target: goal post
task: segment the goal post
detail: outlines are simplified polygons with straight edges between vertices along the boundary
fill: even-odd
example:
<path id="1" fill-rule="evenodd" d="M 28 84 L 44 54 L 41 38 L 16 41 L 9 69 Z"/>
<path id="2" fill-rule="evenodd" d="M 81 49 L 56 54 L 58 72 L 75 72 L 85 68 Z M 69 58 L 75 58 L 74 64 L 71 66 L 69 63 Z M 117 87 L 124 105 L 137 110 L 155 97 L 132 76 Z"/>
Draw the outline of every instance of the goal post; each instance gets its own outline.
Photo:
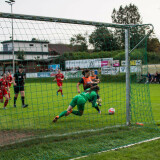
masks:
<path id="1" fill-rule="evenodd" d="M 130 117 L 130 110 L 131 112 L 130 105 L 130 62 L 129 47 L 130 49 L 129 44 L 129 29 L 127 29 L 129 28 L 125 29 L 125 52 L 126 68 L 126 124 L 129 125 L 130 123 L 131 118 Z"/>

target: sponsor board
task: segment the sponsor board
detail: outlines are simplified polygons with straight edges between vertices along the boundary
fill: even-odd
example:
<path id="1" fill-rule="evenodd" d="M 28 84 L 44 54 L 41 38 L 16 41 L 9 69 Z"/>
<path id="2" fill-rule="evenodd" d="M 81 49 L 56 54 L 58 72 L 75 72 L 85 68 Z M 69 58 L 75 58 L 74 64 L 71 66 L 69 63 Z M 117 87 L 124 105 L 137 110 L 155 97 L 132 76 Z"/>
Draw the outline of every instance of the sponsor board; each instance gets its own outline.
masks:
<path id="1" fill-rule="evenodd" d="M 113 60 L 113 67 L 119 67 L 120 65 L 119 60 Z"/>
<path id="2" fill-rule="evenodd" d="M 131 66 L 130 68 L 130 72 L 133 73 L 140 73 L 141 71 L 141 67 L 139 66 Z M 126 73 L 126 67 L 122 66 L 121 68 L 120 66 L 120 73 Z"/>
<path id="3" fill-rule="evenodd" d="M 104 75 L 117 75 L 119 73 L 120 69 L 120 67 L 103 67 L 101 70 L 101 74 Z"/>
<path id="4" fill-rule="evenodd" d="M 50 77 L 50 72 L 38 72 L 37 75 L 37 77 L 41 78 L 42 77 Z"/>
<path id="5" fill-rule="evenodd" d="M 54 64 L 52 65 L 48 65 L 48 69 L 51 71 L 56 71 L 60 68 L 60 64 Z"/>
<path id="6" fill-rule="evenodd" d="M 100 68 L 101 66 L 101 59 L 100 58 L 98 59 L 90 59 L 76 60 L 71 60 L 65 61 L 65 67 L 66 69 L 81 68 Z"/>
<path id="7" fill-rule="evenodd" d="M 138 66 L 142 65 L 142 60 L 131 60 L 130 62 L 130 66 Z M 126 64 L 126 62 L 125 61 L 121 61 L 121 66 L 125 66 Z"/>

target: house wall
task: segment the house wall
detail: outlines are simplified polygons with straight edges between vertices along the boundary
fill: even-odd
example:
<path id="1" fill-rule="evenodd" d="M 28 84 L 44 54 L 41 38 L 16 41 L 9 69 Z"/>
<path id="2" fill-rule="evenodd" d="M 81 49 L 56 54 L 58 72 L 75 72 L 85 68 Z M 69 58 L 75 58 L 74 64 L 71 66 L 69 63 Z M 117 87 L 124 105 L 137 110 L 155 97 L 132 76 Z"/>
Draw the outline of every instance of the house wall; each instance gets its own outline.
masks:
<path id="1" fill-rule="evenodd" d="M 48 43 L 31 43 L 33 42 L 28 43 L 24 42 L 26 43 L 22 42 L 14 42 L 14 51 L 21 51 L 23 50 L 25 52 L 48 52 Z M 3 51 L 12 51 L 12 44 L 11 42 L 9 43 L 4 43 L 3 46 Z"/>
<path id="2" fill-rule="evenodd" d="M 33 58 L 33 60 L 37 59 L 38 56 L 40 60 L 41 59 L 48 59 L 48 56 L 50 55 L 25 55 L 24 58 L 26 60 L 32 60 Z M 0 60 L 6 60 L 13 59 L 13 56 L 10 54 L 0 54 Z M 17 59 L 17 57 L 15 54 L 15 59 Z"/>

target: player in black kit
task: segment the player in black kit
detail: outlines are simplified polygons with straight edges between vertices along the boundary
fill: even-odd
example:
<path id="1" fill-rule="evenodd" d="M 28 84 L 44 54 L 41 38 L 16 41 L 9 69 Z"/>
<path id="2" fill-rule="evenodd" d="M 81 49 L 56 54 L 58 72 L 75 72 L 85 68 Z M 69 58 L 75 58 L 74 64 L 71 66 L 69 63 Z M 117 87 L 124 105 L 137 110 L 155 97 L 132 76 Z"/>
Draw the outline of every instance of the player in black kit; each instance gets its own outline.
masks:
<path id="1" fill-rule="evenodd" d="M 15 95 L 14 100 L 14 107 L 16 107 L 16 101 L 19 93 L 19 91 L 21 95 L 22 105 L 23 108 L 28 107 L 28 104 L 25 104 L 24 101 L 25 97 L 24 86 L 25 82 L 24 81 L 26 77 L 26 75 L 23 71 L 23 69 L 24 69 L 22 65 L 20 65 L 18 70 L 19 71 L 15 73 L 13 78 L 14 90 Z"/>

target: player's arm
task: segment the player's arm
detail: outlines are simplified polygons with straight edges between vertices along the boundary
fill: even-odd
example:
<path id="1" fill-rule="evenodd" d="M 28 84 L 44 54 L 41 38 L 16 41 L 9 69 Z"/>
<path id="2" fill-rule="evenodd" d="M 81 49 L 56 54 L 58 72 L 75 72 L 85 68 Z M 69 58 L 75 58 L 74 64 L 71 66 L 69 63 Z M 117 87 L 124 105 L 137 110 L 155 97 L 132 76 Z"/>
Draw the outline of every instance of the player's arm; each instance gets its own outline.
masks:
<path id="1" fill-rule="evenodd" d="M 91 84 L 98 84 L 98 82 L 97 81 L 93 82 L 95 81 L 91 81 Z"/>
<path id="2" fill-rule="evenodd" d="M 95 79 L 97 83 L 100 83 L 100 78 L 99 80 L 98 76 L 96 76 L 96 79 Z"/>
<path id="3" fill-rule="evenodd" d="M 14 74 L 13 81 L 14 86 L 18 85 L 15 83 L 15 76 Z"/>
<path id="4" fill-rule="evenodd" d="M 55 79 L 52 81 L 57 81 L 57 75 L 55 75 Z"/>
<path id="5" fill-rule="evenodd" d="M 77 90 L 79 94 L 80 92 L 79 85 L 82 84 L 78 82 L 77 85 Z"/>
<path id="6" fill-rule="evenodd" d="M 12 76 L 9 83 L 12 84 L 13 83 L 13 79 Z"/>
<path id="7" fill-rule="evenodd" d="M 79 82 L 77 84 L 77 90 L 79 94 L 80 92 L 79 85 L 84 83 L 84 81 L 82 77 Z"/>
<path id="8" fill-rule="evenodd" d="M 56 77 L 55 79 L 52 81 L 56 81 Z"/>
<path id="9" fill-rule="evenodd" d="M 61 79 L 62 82 L 64 79 L 64 74 Z"/>

